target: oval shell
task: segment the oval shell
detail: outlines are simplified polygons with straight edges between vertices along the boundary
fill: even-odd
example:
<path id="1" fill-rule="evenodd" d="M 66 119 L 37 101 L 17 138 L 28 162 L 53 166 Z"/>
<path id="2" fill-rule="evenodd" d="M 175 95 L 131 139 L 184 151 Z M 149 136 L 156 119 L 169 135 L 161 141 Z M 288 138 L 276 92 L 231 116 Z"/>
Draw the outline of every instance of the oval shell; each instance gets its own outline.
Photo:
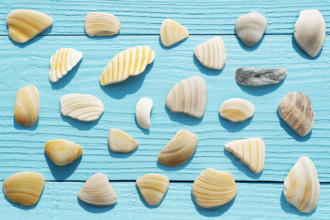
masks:
<path id="1" fill-rule="evenodd" d="M 135 150 L 138 146 L 138 142 L 132 138 L 129 134 L 124 131 L 117 129 L 110 129 L 109 132 L 109 140 L 108 138 L 109 143 L 109 147 L 111 151 L 116 152 L 127 153 Z"/>
<path id="2" fill-rule="evenodd" d="M 221 106 L 220 105 L 219 113 L 222 117 L 234 122 L 237 122 L 244 121 L 252 117 L 254 113 L 255 109 L 253 104 L 247 100 L 239 98 L 232 98 L 223 102 Z"/>
<path id="3" fill-rule="evenodd" d="M 91 12 L 86 15 L 85 20 L 85 31 L 87 35 L 92 36 L 112 36 L 118 34 L 120 30 L 120 23 L 117 17 L 111 14 L 106 13 L 102 12 Z"/>
<path id="4" fill-rule="evenodd" d="M 177 22 L 171 19 L 165 19 L 162 24 L 160 31 L 160 36 L 162 43 L 165 47 L 169 47 L 185 39 L 189 36 L 189 32 L 188 32 L 187 28 L 186 28 Z"/>
<path id="5" fill-rule="evenodd" d="M 151 125 L 150 116 L 151 111 L 153 106 L 153 101 L 149 98 L 144 97 L 139 100 L 136 106 L 136 112 L 135 110 L 136 120 L 139 126 L 144 129 L 149 129 Z"/>

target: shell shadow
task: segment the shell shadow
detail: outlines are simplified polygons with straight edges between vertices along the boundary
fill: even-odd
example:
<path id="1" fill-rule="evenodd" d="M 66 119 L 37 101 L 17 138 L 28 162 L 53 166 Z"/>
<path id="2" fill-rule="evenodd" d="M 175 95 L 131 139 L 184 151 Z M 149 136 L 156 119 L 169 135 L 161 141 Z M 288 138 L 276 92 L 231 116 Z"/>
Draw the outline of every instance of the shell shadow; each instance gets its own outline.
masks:
<path id="1" fill-rule="evenodd" d="M 287 201 L 284 194 L 284 190 L 282 190 L 280 199 L 281 205 L 282 210 L 287 213 L 294 214 L 300 216 L 306 216 L 304 217 L 310 216 L 314 214 L 317 208 L 317 205 L 315 208 L 312 212 L 308 213 L 303 213 L 301 212 L 295 207 Z"/>
<path id="2" fill-rule="evenodd" d="M 116 202 L 114 205 L 106 206 L 99 206 L 93 205 L 86 203 L 83 201 L 78 198 L 80 197 L 77 197 L 77 201 L 80 207 L 87 211 L 91 213 L 98 214 L 104 213 L 109 211 L 113 209 L 117 204 Z"/>
<path id="3" fill-rule="evenodd" d="M 136 126 L 140 129 L 141 133 L 142 131 L 145 135 L 149 135 L 150 134 L 150 130 L 149 129 L 145 129 L 139 126 L 138 122 L 137 121 L 135 116 L 134 118 Z M 151 113 L 150 111 L 150 115 L 151 117 Z"/>
<path id="4" fill-rule="evenodd" d="M 36 122 L 35 122 L 33 126 L 24 126 L 20 124 L 16 121 L 14 115 L 13 118 L 13 124 L 15 129 L 20 130 L 28 130 L 33 131 L 37 129 L 39 122 L 39 116 L 38 118 Z"/>
<path id="5" fill-rule="evenodd" d="M 220 116 L 220 114 L 218 114 L 218 116 L 221 126 L 225 128 L 228 132 L 233 133 L 241 131 L 243 129 L 250 124 L 254 116 L 244 121 L 240 122 L 232 122 Z"/>
<path id="6" fill-rule="evenodd" d="M 226 65 L 226 62 L 224 65 L 222 69 L 221 70 L 217 70 L 209 68 L 206 67 L 201 64 L 194 54 L 191 56 L 193 56 L 193 60 L 195 65 L 199 70 L 202 73 L 206 75 L 214 76 L 219 75 L 221 74 L 224 69 Z"/>
<path id="7" fill-rule="evenodd" d="M 246 43 L 245 45 L 241 39 L 240 39 L 236 33 L 236 30 L 235 32 L 235 36 L 241 47 L 243 49 L 247 51 L 254 51 L 260 46 L 264 39 L 265 35 L 264 33 L 261 39 L 260 39 L 258 43 L 251 47 L 246 45 Z"/>
<path id="8" fill-rule="evenodd" d="M 60 79 L 57 82 L 53 83 L 49 80 L 49 84 L 50 83 L 53 90 L 57 90 L 61 89 L 67 85 L 74 77 L 76 74 L 83 59 L 83 57 L 76 66 L 64 76 Z"/>
<path id="9" fill-rule="evenodd" d="M 89 130 L 91 129 L 98 124 L 99 121 L 102 116 L 102 115 L 96 120 L 95 121 L 87 122 L 77 120 L 67 116 L 64 116 L 60 113 L 62 120 L 66 122 L 72 126 L 73 127 L 77 128 L 79 130 Z"/>
<path id="10" fill-rule="evenodd" d="M 161 205 L 167 194 L 169 190 L 169 187 L 168 189 L 164 195 L 160 203 L 156 206 L 152 206 L 147 203 L 141 193 L 136 183 L 135 186 L 135 187 L 138 193 L 140 199 L 143 204 L 146 208 L 153 209 L 157 208 Z"/>
<path id="11" fill-rule="evenodd" d="M 294 37 L 294 35 L 292 35 L 291 39 L 292 43 L 292 47 L 295 51 L 297 53 L 303 58 L 309 60 L 315 60 L 319 58 L 322 53 L 323 49 L 323 46 L 319 53 L 316 57 L 311 57 L 304 52 L 297 43 Z"/>
<path id="12" fill-rule="evenodd" d="M 196 125 L 200 124 L 203 119 L 204 115 L 200 118 L 196 118 L 192 116 L 188 115 L 184 113 L 174 113 L 169 110 L 166 106 L 164 104 L 165 110 L 171 120 L 177 122 L 187 125 Z"/>
<path id="13" fill-rule="evenodd" d="M 176 43 L 176 44 L 173 45 L 169 47 L 165 47 L 162 43 L 160 36 L 159 37 L 159 43 L 161 48 L 165 50 L 170 50 L 175 48 L 179 46 L 188 39 L 188 37 L 181 41 Z"/>
<path id="14" fill-rule="evenodd" d="M 189 159 L 183 163 L 175 166 L 168 166 L 161 164 L 157 159 L 157 166 L 158 168 L 163 170 L 166 171 L 176 171 L 184 169 L 187 165 L 188 166 L 193 159 L 195 155 L 197 148 L 195 151 Z"/>
<path id="15" fill-rule="evenodd" d="M 245 86 L 240 84 L 236 82 L 240 89 L 247 93 L 251 95 L 258 96 L 262 96 L 275 91 L 283 84 L 285 79 L 280 82 L 276 84 L 267 85 L 261 86 Z"/>

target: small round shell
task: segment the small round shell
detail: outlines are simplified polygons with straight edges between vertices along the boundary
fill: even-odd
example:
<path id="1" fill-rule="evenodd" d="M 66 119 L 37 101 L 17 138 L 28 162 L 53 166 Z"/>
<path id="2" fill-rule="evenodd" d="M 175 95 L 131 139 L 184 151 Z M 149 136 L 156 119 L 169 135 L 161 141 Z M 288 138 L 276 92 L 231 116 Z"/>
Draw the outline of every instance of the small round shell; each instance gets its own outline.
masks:
<path id="1" fill-rule="evenodd" d="M 253 104 L 247 100 L 239 98 L 232 98 L 223 102 L 221 106 L 220 105 L 219 113 L 222 117 L 234 122 L 237 122 L 244 121 L 252 117 L 254 113 L 255 109 Z"/>
<path id="2" fill-rule="evenodd" d="M 135 110 L 136 120 L 139 126 L 144 129 L 149 129 L 151 125 L 150 114 L 153 106 L 153 102 L 150 98 L 146 98 L 144 97 L 139 100 L 136 106 L 136 112 Z"/>

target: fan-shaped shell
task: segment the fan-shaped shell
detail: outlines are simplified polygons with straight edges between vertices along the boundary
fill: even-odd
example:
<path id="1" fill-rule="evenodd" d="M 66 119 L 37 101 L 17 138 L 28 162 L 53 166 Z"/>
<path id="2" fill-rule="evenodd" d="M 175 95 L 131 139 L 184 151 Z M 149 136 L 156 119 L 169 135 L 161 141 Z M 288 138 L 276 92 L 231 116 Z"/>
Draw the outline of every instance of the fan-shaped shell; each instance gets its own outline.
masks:
<path id="1" fill-rule="evenodd" d="M 136 120 L 137 122 L 140 127 L 144 129 L 149 129 L 151 125 L 150 116 L 153 104 L 153 101 L 149 98 L 144 97 L 139 100 L 136 106 L 136 112 L 135 110 Z"/>
<path id="2" fill-rule="evenodd" d="M 127 132 L 117 129 L 110 129 L 109 132 L 109 138 L 108 136 L 109 146 L 110 150 L 116 152 L 127 153 L 135 150 L 138 146 L 138 142 L 131 137 Z"/>
<path id="3" fill-rule="evenodd" d="M 232 98 L 223 102 L 221 106 L 220 105 L 219 113 L 222 117 L 234 122 L 238 122 L 247 120 L 247 119 L 252 117 L 255 109 L 253 104 L 247 100 L 239 98 Z"/>
<path id="4" fill-rule="evenodd" d="M 120 23 L 117 17 L 111 14 L 106 13 L 102 12 L 91 12 L 86 15 L 85 20 L 85 31 L 87 35 L 92 36 L 112 36 L 118 34 L 120 30 Z"/>
<path id="5" fill-rule="evenodd" d="M 169 47 L 185 39 L 189 36 L 189 32 L 188 32 L 187 28 L 186 28 L 177 22 L 171 19 L 165 19 L 162 24 L 160 31 L 160 36 L 162 43 L 165 47 Z"/>

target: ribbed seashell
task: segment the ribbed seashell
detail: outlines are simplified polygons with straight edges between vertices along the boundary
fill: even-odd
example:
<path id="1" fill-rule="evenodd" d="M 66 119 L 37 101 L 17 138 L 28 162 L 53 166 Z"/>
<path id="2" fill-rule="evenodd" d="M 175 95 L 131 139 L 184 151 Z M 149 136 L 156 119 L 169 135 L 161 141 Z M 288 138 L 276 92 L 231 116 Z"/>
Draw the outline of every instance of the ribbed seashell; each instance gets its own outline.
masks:
<path id="1" fill-rule="evenodd" d="M 189 36 L 189 32 L 188 32 L 187 28 L 186 28 L 177 22 L 171 19 L 165 19 L 162 24 L 160 31 L 160 36 L 162 43 L 165 47 L 169 47 L 185 39 Z"/>
<path id="2" fill-rule="evenodd" d="M 300 92 L 290 92 L 285 96 L 279 104 L 277 109 L 280 117 L 294 130 L 302 137 L 307 135 L 311 131 L 314 124 L 315 113 L 314 113 L 311 102 L 307 96 Z"/>
<path id="3" fill-rule="evenodd" d="M 255 173 L 257 174 L 261 172 L 262 171 L 264 167 L 265 157 L 265 146 L 263 140 L 259 138 L 248 138 L 250 139 L 237 140 L 230 142 L 225 145 L 226 150 L 231 152 L 245 164 Z"/>
<path id="4" fill-rule="evenodd" d="M 267 21 L 265 17 L 261 14 L 257 12 L 252 12 L 239 16 L 238 18 L 235 25 L 235 29 L 236 33 L 243 43 L 250 47 L 253 46 L 259 42 L 263 35 L 266 29 L 267 25 Z"/>
<path id="5" fill-rule="evenodd" d="M 222 117 L 234 122 L 237 122 L 244 121 L 252 117 L 254 113 L 255 109 L 253 104 L 247 100 L 239 98 L 232 98 L 223 102 L 220 107 L 219 113 Z"/>
<path id="6" fill-rule="evenodd" d="M 284 182 L 284 194 L 288 202 L 294 206 L 300 211 L 304 213 L 309 213 L 316 207 L 319 196 L 320 190 L 320 183 L 319 183 L 317 171 L 312 161 L 308 157 L 304 156 L 304 157 L 299 158 L 295 165 L 292 168 L 289 173 Z"/>
<path id="7" fill-rule="evenodd" d="M 114 83 L 117 83 L 125 80 L 129 77 L 141 74 L 146 68 L 147 65 L 152 63 L 155 57 L 155 52 L 147 46 L 136 46 L 138 47 L 133 47 L 121 52 L 111 59 L 103 71 L 100 80 L 100 84 L 103 86 Z"/>
<path id="8" fill-rule="evenodd" d="M 207 97 L 207 86 L 205 80 L 199 76 L 195 76 L 182 80 L 174 86 L 172 88 L 168 94 L 166 101 L 166 105 L 168 109 L 172 112 L 178 112 L 185 113 L 194 117 L 200 118 L 203 116 L 205 109 Z"/>
<path id="9" fill-rule="evenodd" d="M 221 206 L 231 201 L 235 196 L 237 192 L 237 188 L 234 177 L 230 173 L 223 171 L 219 171 L 212 168 L 209 168 L 200 173 L 200 174 L 196 179 L 193 184 L 192 189 L 192 193 L 195 199 L 196 203 L 200 206 L 204 208 L 210 208 L 214 207 Z"/>
<path id="10" fill-rule="evenodd" d="M 109 135 L 108 139 L 109 145 L 110 150 L 116 152 L 127 153 L 135 150 L 138 146 L 138 142 L 131 137 L 127 132 L 117 129 L 110 129 L 109 131 Z"/>
<path id="11" fill-rule="evenodd" d="M 192 156 L 196 149 L 197 145 L 198 139 L 196 135 L 187 130 L 181 130 L 173 137 L 161 151 L 158 156 L 158 161 L 163 164 L 169 166 L 175 166 L 181 164 L 185 162 Z"/>
<path id="12" fill-rule="evenodd" d="M 51 56 L 50 63 L 50 70 L 49 74 L 51 83 L 52 82 L 56 82 L 65 75 L 69 72 L 79 63 L 83 56 L 82 52 L 76 50 L 72 48 L 64 48 L 57 50 L 55 54 Z"/>
<path id="13" fill-rule="evenodd" d="M 169 180 L 166 176 L 159 174 L 149 173 L 151 174 L 146 174 L 136 180 L 136 183 L 144 199 L 149 205 L 153 206 L 157 206 L 162 200 L 164 196 L 165 195 L 169 185 Z"/>
<path id="14" fill-rule="evenodd" d="M 286 76 L 287 72 L 285 69 L 277 68 L 264 68 L 266 69 L 251 67 L 241 67 L 236 70 L 235 78 L 237 83 L 238 83 L 245 86 L 261 86 L 273 84 L 276 84 L 282 81 Z"/>
<path id="15" fill-rule="evenodd" d="M 47 155 L 56 165 L 61 166 L 68 164 L 80 157 L 83 151 L 81 146 L 73 142 L 61 139 L 56 139 L 58 140 L 54 140 L 48 141 L 45 145 L 45 151 Z"/>
<path id="16" fill-rule="evenodd" d="M 21 172 L 12 175 L 6 179 L 3 183 L 3 191 L 7 198 L 11 201 L 26 206 L 30 206 L 36 204 L 39 200 L 41 194 L 43 190 L 45 182 L 44 177 L 40 173 L 32 172 Z"/>
<path id="17" fill-rule="evenodd" d="M 223 68 L 226 61 L 226 49 L 223 41 L 221 37 L 217 36 L 212 38 L 201 44 L 195 48 L 194 53 L 199 62 L 206 67 L 218 70 L 220 70 Z"/>
<path id="18" fill-rule="evenodd" d="M 151 125 L 150 116 L 151 111 L 153 106 L 153 101 L 149 98 L 143 97 L 145 98 L 142 98 L 137 102 L 135 114 L 136 116 L 136 120 L 139 126 L 144 129 L 149 129 Z"/>
<path id="19" fill-rule="evenodd" d="M 51 17 L 46 14 L 37 11 L 24 9 L 18 9 L 20 10 L 15 10 L 10 13 L 7 17 L 8 32 L 11 39 L 18 43 L 24 43 L 30 40 L 37 35 L 42 32 L 50 26 L 52 25 L 53 21 Z"/>
<path id="20" fill-rule="evenodd" d="M 38 118 L 39 114 L 39 95 L 38 91 L 36 87 L 32 85 L 29 85 L 18 90 L 15 103 L 14 112 L 15 120 L 19 123 L 25 126 L 30 126 L 34 125 Z"/>
<path id="21" fill-rule="evenodd" d="M 294 36 L 297 43 L 308 55 L 312 57 L 316 57 L 320 52 L 322 48 L 326 34 L 326 27 L 325 22 L 323 16 L 320 11 L 313 9 L 305 10 L 301 11 L 298 19 L 294 27 Z"/>
<path id="22" fill-rule="evenodd" d="M 101 173 L 96 173 L 87 180 L 83 186 L 78 194 L 79 199 L 89 204 L 100 206 L 104 206 L 111 205 L 115 204 L 117 202 L 117 198 L 115 193 L 106 175 Z"/>
<path id="23" fill-rule="evenodd" d="M 120 23 L 117 17 L 111 14 L 106 13 L 102 12 L 91 12 L 86 15 L 85 20 L 85 31 L 87 35 L 92 36 L 112 36 L 118 34 L 120 30 Z"/>
<path id="24" fill-rule="evenodd" d="M 91 95 L 85 94 L 69 94 L 62 96 L 60 100 L 61 112 L 63 116 L 68 116 L 81 121 L 93 121 L 98 119 L 102 114 L 104 110 L 104 106 L 102 102 L 97 98 Z"/>

